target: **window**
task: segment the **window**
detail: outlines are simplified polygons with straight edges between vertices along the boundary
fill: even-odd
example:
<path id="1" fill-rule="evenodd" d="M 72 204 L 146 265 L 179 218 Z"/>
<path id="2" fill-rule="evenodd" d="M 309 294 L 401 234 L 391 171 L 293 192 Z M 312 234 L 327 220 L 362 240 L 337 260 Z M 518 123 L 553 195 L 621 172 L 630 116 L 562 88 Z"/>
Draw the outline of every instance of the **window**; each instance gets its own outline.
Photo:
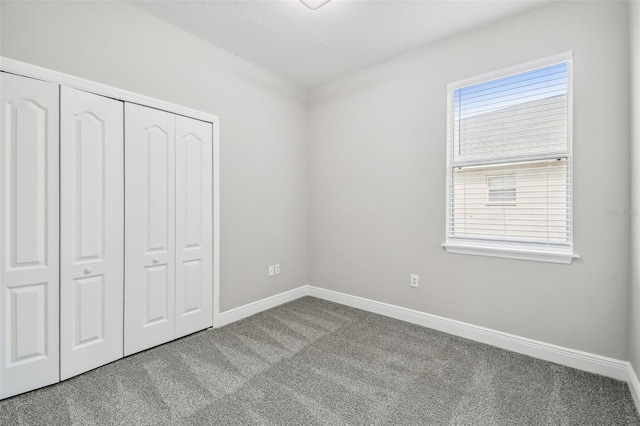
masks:
<path id="1" fill-rule="evenodd" d="M 450 85 L 448 89 L 447 216 L 447 239 L 444 245 L 448 252 L 475 254 L 564 263 L 570 263 L 573 256 L 572 238 L 571 109 L 571 62 L 568 54 L 533 64 Z"/>
<path id="2" fill-rule="evenodd" d="M 487 187 L 488 189 L 487 204 L 492 205 L 515 205 L 516 201 L 516 174 L 510 174 L 508 175 L 495 175 L 487 177 Z"/>

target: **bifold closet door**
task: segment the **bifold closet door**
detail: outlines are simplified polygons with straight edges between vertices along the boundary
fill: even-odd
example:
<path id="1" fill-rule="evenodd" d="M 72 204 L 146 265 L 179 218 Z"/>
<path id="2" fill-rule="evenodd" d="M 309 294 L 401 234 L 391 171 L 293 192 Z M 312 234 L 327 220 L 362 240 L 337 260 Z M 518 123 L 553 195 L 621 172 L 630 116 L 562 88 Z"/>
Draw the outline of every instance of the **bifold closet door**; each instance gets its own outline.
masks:
<path id="1" fill-rule="evenodd" d="M 126 103 L 125 108 L 125 356 L 174 339 L 175 272 L 175 119 L 173 114 L 142 106 Z"/>
<path id="2" fill-rule="evenodd" d="M 205 122 L 176 115 L 176 285 L 176 338 L 212 326 L 213 255 L 212 248 L 212 124 Z"/>
<path id="3" fill-rule="evenodd" d="M 61 341 L 61 379 L 65 379 L 123 357 L 124 216 L 123 102 L 68 88 L 61 87 L 60 143 L 61 253 L 61 295 L 60 299 Z"/>
<path id="4" fill-rule="evenodd" d="M 0 399 L 54 383 L 59 381 L 59 176 L 59 85 L 0 72 L 1 118 L 0 153 Z"/>

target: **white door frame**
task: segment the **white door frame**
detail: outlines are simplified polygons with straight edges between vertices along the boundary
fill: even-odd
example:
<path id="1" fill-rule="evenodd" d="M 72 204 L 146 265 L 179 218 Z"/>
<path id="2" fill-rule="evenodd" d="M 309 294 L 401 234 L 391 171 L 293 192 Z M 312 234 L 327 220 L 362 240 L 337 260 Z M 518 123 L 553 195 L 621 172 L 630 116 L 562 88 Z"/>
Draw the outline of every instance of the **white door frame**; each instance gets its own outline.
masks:
<path id="1" fill-rule="evenodd" d="M 220 323 L 220 206 L 220 155 L 219 122 L 218 116 L 142 95 L 56 71 L 0 56 L 0 70 L 5 72 L 50 82 L 127 102 L 133 103 L 212 123 L 213 157 L 213 192 L 212 196 L 213 202 L 213 326 L 218 327 Z"/>

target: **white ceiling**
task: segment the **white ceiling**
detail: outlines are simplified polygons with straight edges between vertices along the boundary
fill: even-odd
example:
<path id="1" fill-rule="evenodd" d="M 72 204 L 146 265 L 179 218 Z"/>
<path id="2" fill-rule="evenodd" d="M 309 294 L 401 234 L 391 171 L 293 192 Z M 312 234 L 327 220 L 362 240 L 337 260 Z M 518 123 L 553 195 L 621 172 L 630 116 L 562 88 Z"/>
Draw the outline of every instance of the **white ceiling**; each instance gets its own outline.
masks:
<path id="1" fill-rule="evenodd" d="M 205 1 L 176 0 L 172 1 L 134 1 L 129 3 L 194 34 L 233 54 L 252 62 L 303 87 L 310 88 L 327 82 L 340 76 L 390 59 L 446 36 L 491 22 L 543 4 L 549 0 L 475 0 L 470 1 L 448 0 L 333 0 L 318 10 L 310 10 L 297 0 L 211 0 Z"/>

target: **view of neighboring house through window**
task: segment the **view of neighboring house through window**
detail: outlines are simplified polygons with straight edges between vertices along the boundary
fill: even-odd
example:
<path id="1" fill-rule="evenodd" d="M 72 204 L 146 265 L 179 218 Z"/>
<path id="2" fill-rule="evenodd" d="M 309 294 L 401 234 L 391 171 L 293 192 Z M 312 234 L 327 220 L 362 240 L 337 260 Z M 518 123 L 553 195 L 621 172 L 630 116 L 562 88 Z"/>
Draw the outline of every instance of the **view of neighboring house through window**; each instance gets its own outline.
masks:
<path id="1" fill-rule="evenodd" d="M 508 174 L 506 175 L 491 175 L 487 177 L 488 196 L 487 203 L 491 205 L 515 205 L 516 199 L 516 174 Z"/>
<path id="2" fill-rule="evenodd" d="M 470 84 L 449 86 L 448 137 L 448 189 L 447 244 L 454 244 L 507 249 L 567 252 L 572 249 L 571 161 L 570 110 L 570 60 Z"/>

